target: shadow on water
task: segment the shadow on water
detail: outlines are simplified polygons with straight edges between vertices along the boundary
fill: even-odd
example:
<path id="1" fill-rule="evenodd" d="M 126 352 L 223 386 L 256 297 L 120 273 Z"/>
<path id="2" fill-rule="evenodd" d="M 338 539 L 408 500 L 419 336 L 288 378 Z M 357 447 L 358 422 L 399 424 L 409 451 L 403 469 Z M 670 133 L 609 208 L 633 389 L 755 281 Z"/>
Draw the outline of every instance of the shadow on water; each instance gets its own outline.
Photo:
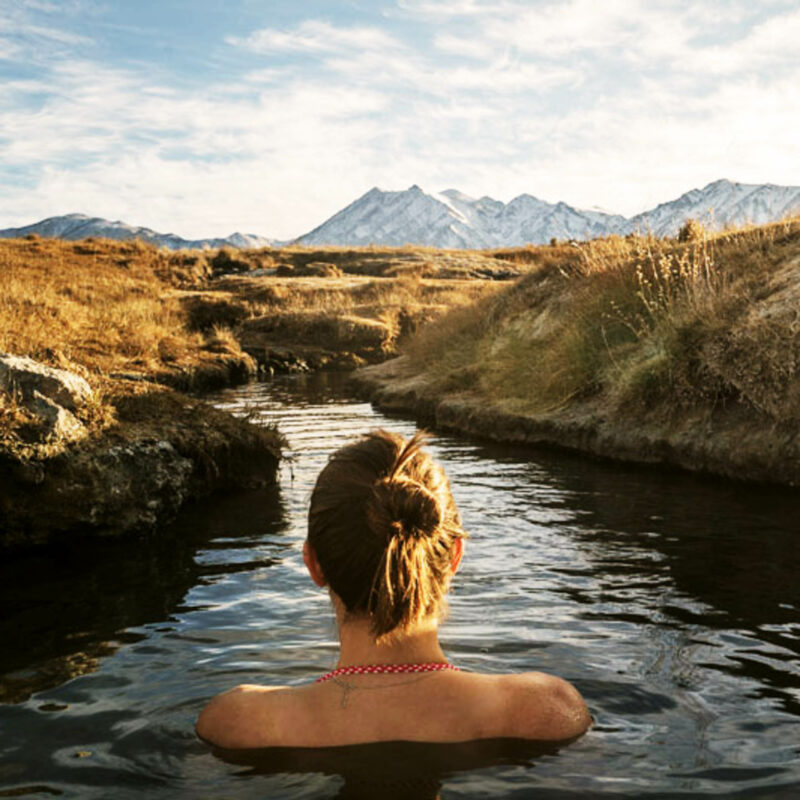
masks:
<path id="1" fill-rule="evenodd" d="M 186 509 L 175 522 L 152 537 L 104 542 L 74 540 L 56 550 L 17 557 L 0 565 L 0 642 L 0 703 L 19 703 L 34 693 L 96 670 L 101 659 L 115 652 L 121 644 L 139 641 L 147 637 L 129 629 L 150 623 L 169 621 L 172 615 L 186 609 L 181 604 L 190 588 L 219 574 L 272 565 L 277 559 L 263 557 L 246 563 L 202 565 L 194 558 L 200 548 L 230 547 L 232 539 L 245 545 L 287 527 L 279 490 L 273 489 L 235 493 L 201 502 Z"/>
<path id="2" fill-rule="evenodd" d="M 214 750 L 215 756 L 229 763 L 242 766 L 239 777 L 276 774 L 319 774 L 339 777 L 344 781 L 335 800 L 362 800 L 379 797 L 383 800 L 398 800 L 412 797 L 421 800 L 438 798 L 445 780 L 459 773 L 500 766 L 532 767 L 536 759 L 555 754 L 569 742 L 538 742 L 513 739 L 498 739 L 446 744 L 435 744 L 416 742 L 388 742 L 327 748 L 273 748 L 258 750 Z"/>
<path id="3" fill-rule="evenodd" d="M 725 616 L 724 623 L 757 626 L 765 622 L 797 622 L 800 605 L 800 581 L 795 580 L 800 563 L 800 518 L 800 490 L 747 484 L 649 466 L 635 467 L 561 452 L 535 451 L 535 483 L 546 482 L 556 490 L 537 504 L 543 510 L 541 524 L 547 525 L 547 513 L 551 508 L 569 513 L 568 523 L 560 516 L 558 526 L 566 525 L 596 566 L 633 577 L 663 572 L 664 563 L 654 561 L 651 551 L 657 551 L 667 559 L 669 571 L 679 589 Z M 490 445 L 479 448 L 480 456 L 495 461 L 530 461 L 531 450 Z M 598 601 L 595 597 L 586 599 L 588 604 Z"/>
<path id="4" fill-rule="evenodd" d="M 657 610 L 659 626 L 693 630 L 696 626 L 740 638 L 738 656 L 708 666 L 734 674 L 752 676 L 773 689 L 762 690 L 762 696 L 777 698 L 787 711 L 800 716 L 800 701 L 797 697 L 798 679 L 792 675 L 791 662 L 800 667 L 800 529 L 798 518 L 800 490 L 743 483 L 651 467 L 637 467 L 542 450 L 531 465 L 537 482 L 549 484 L 555 490 L 539 501 L 539 524 L 548 526 L 548 515 L 555 513 L 560 529 L 567 528 L 588 560 L 581 564 L 553 566 L 553 571 L 569 578 L 601 578 L 602 592 L 582 588 L 567 579 L 558 590 L 586 608 L 580 616 L 587 620 L 629 621 L 639 625 L 653 622 Z M 489 446 L 481 447 L 481 456 L 495 460 L 530 460 L 530 451 Z M 633 601 L 641 589 L 658 598 L 658 608 L 644 609 Z M 653 587 L 668 580 L 669 592 L 652 592 Z"/>

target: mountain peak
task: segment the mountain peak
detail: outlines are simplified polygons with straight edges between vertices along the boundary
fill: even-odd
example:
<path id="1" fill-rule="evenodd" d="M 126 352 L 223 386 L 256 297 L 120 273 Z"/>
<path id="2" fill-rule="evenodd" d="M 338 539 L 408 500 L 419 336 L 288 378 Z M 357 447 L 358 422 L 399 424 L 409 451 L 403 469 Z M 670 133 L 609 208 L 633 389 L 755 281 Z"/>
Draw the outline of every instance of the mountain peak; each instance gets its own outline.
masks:
<path id="1" fill-rule="evenodd" d="M 456 189 L 447 189 L 440 192 L 439 194 L 446 197 L 451 200 L 464 203 L 474 203 L 477 201 L 470 196 Z"/>
<path id="2" fill-rule="evenodd" d="M 704 187 L 702 191 L 715 190 L 726 190 L 741 185 L 722 178 L 724 179 L 719 179 L 708 184 Z"/>
<path id="3" fill-rule="evenodd" d="M 764 223 L 800 208 L 800 187 L 749 186 L 721 179 L 702 189 L 695 189 L 630 219 L 596 207 L 583 211 L 563 201 L 550 203 L 527 193 L 520 194 L 506 204 L 486 196 L 476 200 L 452 187 L 434 194 L 424 192 L 417 183 L 399 192 L 372 193 L 367 202 L 352 204 L 297 241 L 311 245 L 367 245 L 400 246 L 407 243 L 429 246 L 459 248 L 479 248 L 544 243 L 554 238 L 582 239 L 645 230 L 660 236 L 675 235 L 685 220 L 691 217 L 713 225 L 737 224 L 751 220 Z"/>
<path id="4" fill-rule="evenodd" d="M 259 236 L 237 233 L 225 238 L 216 238 L 188 240 L 171 233 L 160 233 L 145 227 L 133 226 L 120 220 L 112 221 L 79 213 L 71 213 L 65 215 L 47 218 L 27 226 L 0 230 L 0 238 L 19 238 L 31 234 L 73 241 L 93 237 L 121 240 L 139 239 L 159 247 L 166 247 L 170 249 L 193 249 L 216 248 L 225 246 L 242 247 L 261 247 L 273 244 L 274 240 Z"/>

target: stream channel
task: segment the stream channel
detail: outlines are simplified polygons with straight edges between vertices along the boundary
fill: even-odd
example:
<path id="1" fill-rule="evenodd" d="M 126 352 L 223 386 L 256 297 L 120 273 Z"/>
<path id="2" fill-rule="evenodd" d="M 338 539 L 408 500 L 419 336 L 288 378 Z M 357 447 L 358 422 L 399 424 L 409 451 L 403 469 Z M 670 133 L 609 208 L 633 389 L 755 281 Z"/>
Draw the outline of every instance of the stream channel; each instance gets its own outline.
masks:
<path id="1" fill-rule="evenodd" d="M 341 375 L 283 378 L 220 392 L 211 399 L 221 407 L 281 426 L 294 452 L 274 489 L 215 498 L 185 511 L 166 534 L 155 539 L 80 546 L 67 552 L 17 558 L 0 566 L 0 797 L 129 798 L 215 798 L 438 797 L 442 798 L 800 796 L 800 558 L 797 490 L 747 486 L 676 472 L 622 465 L 550 450 L 515 449 L 442 434 L 432 437 L 429 448 L 447 471 L 470 538 L 440 637 L 451 660 L 465 669 L 490 672 L 547 671 L 576 683 L 597 722 L 585 737 L 560 750 L 511 741 L 442 746 L 374 745 L 335 751 L 274 751 L 234 764 L 216 758 L 193 734 L 193 720 L 209 696 L 238 683 L 293 684 L 307 682 L 334 666 L 337 650 L 329 600 L 306 576 L 301 558 L 307 503 L 316 475 L 332 450 L 361 432 L 380 426 L 411 435 L 414 421 L 384 416 L 347 393 Z"/>

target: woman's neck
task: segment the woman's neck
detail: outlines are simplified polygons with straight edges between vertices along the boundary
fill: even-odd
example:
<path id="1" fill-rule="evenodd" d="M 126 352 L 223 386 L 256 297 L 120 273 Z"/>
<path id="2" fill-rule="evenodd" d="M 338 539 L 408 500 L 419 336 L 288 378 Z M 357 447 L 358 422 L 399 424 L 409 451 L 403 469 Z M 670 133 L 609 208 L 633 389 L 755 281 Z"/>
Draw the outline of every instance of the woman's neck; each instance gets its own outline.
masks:
<path id="1" fill-rule="evenodd" d="M 435 620 L 417 627 L 410 632 L 376 643 L 368 621 L 364 619 L 350 619 L 346 621 L 337 613 L 340 644 L 340 652 L 337 667 L 378 664 L 422 663 L 443 662 L 447 660 L 438 642 L 438 630 Z"/>

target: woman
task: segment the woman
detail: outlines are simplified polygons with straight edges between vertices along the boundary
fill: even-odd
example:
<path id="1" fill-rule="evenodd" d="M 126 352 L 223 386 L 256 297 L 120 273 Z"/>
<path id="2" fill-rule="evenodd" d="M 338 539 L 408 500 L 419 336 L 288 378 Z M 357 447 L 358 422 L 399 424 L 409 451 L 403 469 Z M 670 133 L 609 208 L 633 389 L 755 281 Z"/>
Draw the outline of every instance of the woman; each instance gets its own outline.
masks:
<path id="1" fill-rule="evenodd" d="M 419 433 L 409 440 L 387 431 L 377 431 L 335 452 L 317 479 L 311 500 L 304 560 L 313 582 L 329 591 L 338 624 L 340 651 L 336 669 L 307 685 L 292 687 L 239 686 L 213 699 L 198 717 L 197 732 L 204 739 L 221 748 L 324 747 L 383 741 L 454 742 L 502 738 L 560 741 L 580 736 L 592 722 L 582 698 L 572 685 L 556 677 L 536 672 L 512 675 L 485 675 L 463 671 L 449 663 L 438 642 L 437 625 L 445 610 L 445 594 L 462 558 L 465 535 L 444 471 L 421 449 L 423 438 Z"/>

